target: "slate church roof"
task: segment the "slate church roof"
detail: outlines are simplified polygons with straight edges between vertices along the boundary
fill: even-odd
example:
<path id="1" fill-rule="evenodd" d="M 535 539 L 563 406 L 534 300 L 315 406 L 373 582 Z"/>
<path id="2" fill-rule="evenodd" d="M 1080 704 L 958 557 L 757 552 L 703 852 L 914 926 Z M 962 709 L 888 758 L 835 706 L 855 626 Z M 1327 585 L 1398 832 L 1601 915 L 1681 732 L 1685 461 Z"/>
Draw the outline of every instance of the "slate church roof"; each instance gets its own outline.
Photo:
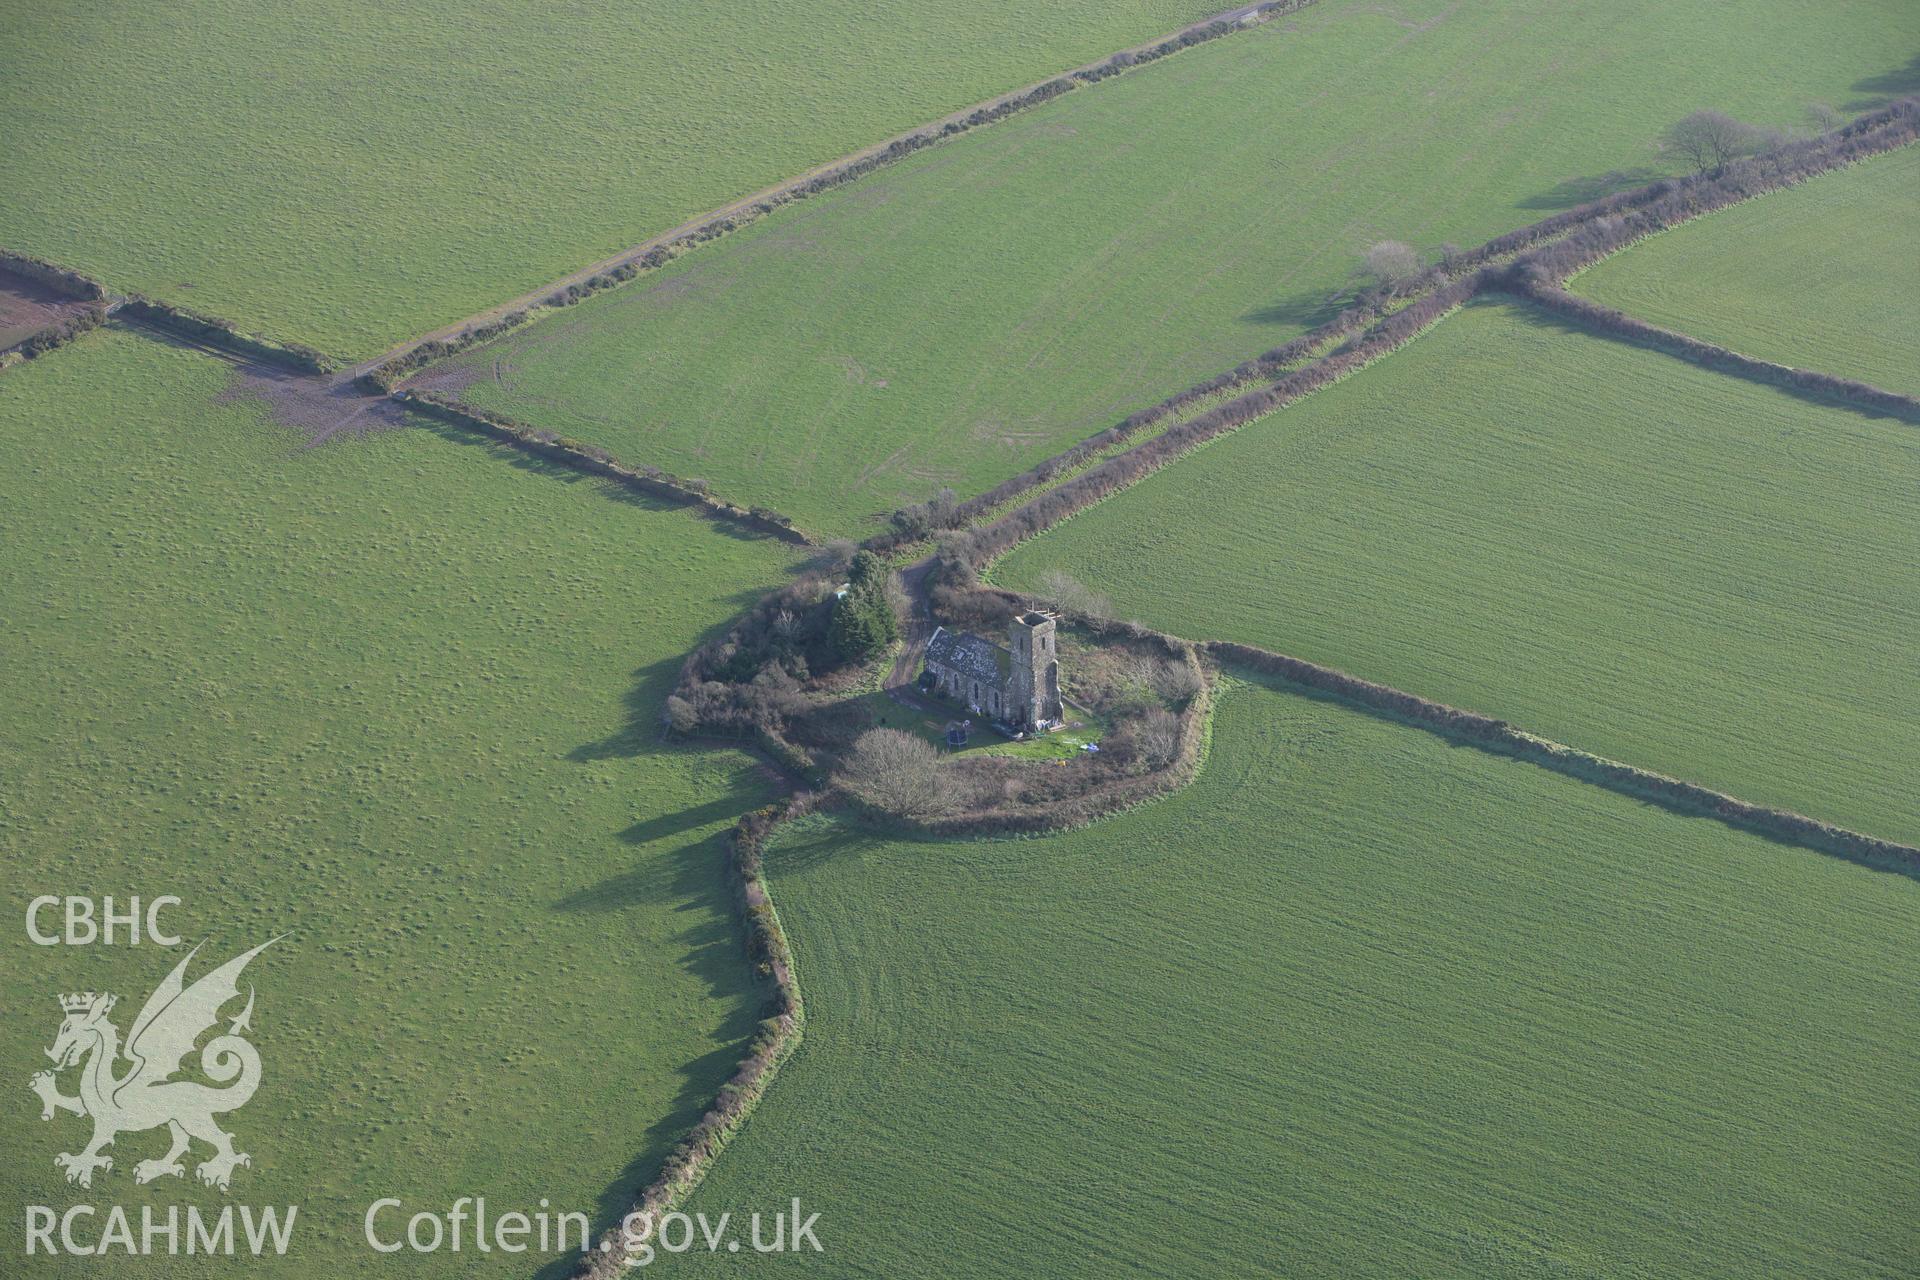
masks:
<path id="1" fill-rule="evenodd" d="M 940 626 L 929 640 L 925 660 L 985 681 L 999 684 L 1012 669 L 1012 656 L 1010 650 L 970 633 L 952 632 Z"/>

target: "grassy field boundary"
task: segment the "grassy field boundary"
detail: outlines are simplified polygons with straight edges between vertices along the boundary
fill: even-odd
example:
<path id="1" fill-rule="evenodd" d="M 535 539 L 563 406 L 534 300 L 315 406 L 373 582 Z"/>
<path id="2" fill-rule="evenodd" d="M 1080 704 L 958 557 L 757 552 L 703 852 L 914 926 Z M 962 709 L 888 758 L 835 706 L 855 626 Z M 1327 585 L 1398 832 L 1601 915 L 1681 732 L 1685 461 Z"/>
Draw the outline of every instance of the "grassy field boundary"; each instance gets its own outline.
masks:
<path id="1" fill-rule="evenodd" d="M 1196 779 L 1210 751 L 1213 695 L 1230 680 L 1230 668 L 1279 679 L 1303 696 L 1326 698 L 1434 734 L 1444 740 L 1520 760 L 1684 816 L 1708 818 L 1747 832 L 1877 869 L 1920 878 L 1920 849 L 1745 801 L 1721 792 L 1598 756 L 1524 731 L 1504 721 L 1466 711 L 1299 659 L 1231 641 L 1190 642 L 1137 624 L 1087 618 L 1091 630 L 1149 639 L 1211 659 L 1216 668 L 1182 718 L 1182 745 L 1175 764 L 1151 777 L 1156 786 L 1124 804 L 1067 822 L 1040 820 L 1028 827 L 915 829 L 931 838 L 974 838 L 1066 830 L 1116 815 L 1178 791 Z M 576 1273 L 580 1280 L 610 1280 L 628 1267 L 628 1222 L 637 1224 L 636 1243 L 649 1241 L 662 1216 L 684 1203 L 747 1121 L 805 1034 L 806 1010 L 792 948 L 764 877 L 763 855 L 766 839 L 780 823 L 812 813 L 817 797 L 803 794 L 742 816 L 731 832 L 729 866 L 737 904 L 747 925 L 749 960 L 775 990 L 772 1008 L 733 1076 L 619 1224 L 602 1233 L 600 1250 L 589 1254 Z M 983 592 L 1015 599 L 1014 594 L 989 588 Z"/>
<path id="2" fill-rule="evenodd" d="M 0 271 L 10 272 L 92 305 L 77 315 L 43 328 L 0 355 L 0 368 L 11 362 L 5 358 L 16 354 L 29 359 L 67 343 L 114 316 L 157 329 L 222 354 L 273 364 L 300 374 L 323 375 L 339 370 L 341 362 L 305 344 L 242 331 L 230 321 L 135 293 L 117 296 L 101 280 L 46 260 L 0 247 Z"/>
<path id="3" fill-rule="evenodd" d="M 1236 642 L 1208 640 L 1203 647 L 1216 660 L 1281 677 L 1291 683 L 1428 730 L 1446 738 L 1529 761 L 1564 775 L 1685 814 L 1711 817 L 1735 827 L 1843 859 L 1920 878 L 1920 848 L 1860 833 L 1786 810 L 1757 805 L 1699 785 L 1612 760 L 1526 732 L 1505 721 L 1452 707 L 1321 665 Z"/>
<path id="4" fill-rule="evenodd" d="M 608 478 L 639 492 L 698 507 L 712 518 L 730 521 L 798 545 L 813 545 L 813 540 L 784 515 L 764 508 L 742 508 L 716 497 L 691 482 L 655 468 L 628 466 L 603 449 L 502 416 L 466 406 L 434 393 L 403 391 L 394 394 L 399 402 L 432 418 L 592 475 Z"/>
<path id="5" fill-rule="evenodd" d="M 1213 401 L 1228 403 L 1240 389 L 1275 378 L 1388 315 L 1386 309 L 1363 301 L 1345 309 L 1331 321 L 1208 380 L 1185 389 L 1079 441 L 1021 473 L 954 505 L 940 528 L 963 528 L 1000 509 L 1011 507 L 1020 496 L 1068 482 L 1106 460 L 1100 456 L 1144 434 L 1156 438 L 1181 424 L 1182 414 Z M 888 556 L 927 538 L 926 530 L 898 529 L 870 537 L 862 546 Z"/>
<path id="6" fill-rule="evenodd" d="M 968 107 L 725 205 L 514 299 L 399 345 L 359 367 L 358 374 L 370 390 L 391 391 L 412 373 L 432 363 L 515 331 L 545 314 L 629 282 L 693 249 L 743 228 L 783 206 L 847 184 L 941 142 L 983 128 L 1079 88 L 1092 85 L 1310 5 L 1315 0 L 1264 0 L 1227 10 L 1152 41 L 1125 49 L 1043 81 Z"/>
<path id="7" fill-rule="evenodd" d="M 0 247 L 0 269 L 29 279 L 81 301 L 107 301 L 111 296 L 105 285 L 93 277 L 35 256 Z"/>
<path id="8" fill-rule="evenodd" d="M 1729 164 L 1693 188 L 1656 183 L 1626 209 L 1594 216 L 1556 242 L 1517 255 L 1491 283 L 1599 337 L 1628 343 L 1688 361 L 1712 371 L 1913 424 L 1920 424 L 1920 399 L 1851 379 L 1747 356 L 1722 345 L 1646 322 L 1621 310 L 1571 292 L 1565 286 L 1574 277 L 1608 257 L 1691 220 L 1789 187 L 1826 172 L 1920 142 L 1920 97 L 1895 101 L 1836 131 Z"/>
<path id="9" fill-rule="evenodd" d="M 1712 817 L 1733 826 L 1833 856 L 1920 878 L 1920 848 L 1831 824 L 1792 811 L 1760 805 L 1700 785 L 1613 760 L 1526 731 L 1500 719 L 1458 708 L 1333 668 L 1255 646 L 1223 640 L 1190 641 L 1139 623 L 1097 618 L 1077 618 L 1079 624 L 1096 634 L 1148 640 L 1201 653 L 1220 667 L 1241 666 L 1436 733 L 1455 741 L 1520 758 L 1585 782 L 1692 815 Z M 1034 597 L 998 587 L 979 587 L 971 592 L 994 597 L 1002 611 L 1028 607 Z M 1187 772 L 1178 786 L 1192 780 Z"/>
<path id="10" fill-rule="evenodd" d="M 1495 241 L 1515 240 L 1511 268 L 1515 273 L 1560 285 L 1596 263 L 1640 241 L 1697 218 L 1920 141 L 1920 97 L 1909 96 L 1890 103 L 1826 134 L 1787 142 L 1758 154 L 1732 161 L 1710 172 L 1655 183 L 1594 202 L 1537 225 L 1564 223 L 1555 235 L 1518 241 L 1525 231 Z"/>
<path id="11" fill-rule="evenodd" d="M 757 974 L 772 985 L 771 1007 L 735 1071 L 686 1138 L 675 1147 L 654 1179 L 641 1189 L 627 1215 L 602 1234 L 599 1250 L 589 1253 L 576 1274 L 584 1280 L 607 1280 L 626 1273 L 629 1266 L 628 1223 L 634 1223 L 637 1244 L 651 1239 L 661 1217 L 686 1199 L 752 1114 L 762 1097 L 804 1036 L 806 1012 L 792 949 L 764 877 L 763 856 L 766 838 L 780 824 L 811 811 L 811 796 L 804 795 L 742 815 L 730 833 L 728 870 L 736 906 L 746 924 L 748 956 Z"/>

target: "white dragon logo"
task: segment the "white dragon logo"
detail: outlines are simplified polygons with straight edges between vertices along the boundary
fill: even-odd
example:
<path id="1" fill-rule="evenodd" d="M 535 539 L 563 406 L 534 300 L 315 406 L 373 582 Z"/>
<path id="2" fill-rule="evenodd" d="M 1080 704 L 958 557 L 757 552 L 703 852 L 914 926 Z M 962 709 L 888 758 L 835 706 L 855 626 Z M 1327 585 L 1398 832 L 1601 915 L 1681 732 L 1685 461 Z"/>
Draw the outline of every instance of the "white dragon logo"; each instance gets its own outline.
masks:
<path id="1" fill-rule="evenodd" d="M 42 1120 L 51 1120 L 57 1110 L 93 1118 L 94 1132 L 84 1151 L 54 1157 L 69 1183 L 89 1188 L 95 1171 L 111 1172 L 113 1161 L 100 1153 L 120 1134 L 167 1125 L 173 1145 L 163 1158 L 137 1162 L 134 1180 L 142 1184 L 164 1176 L 185 1176 L 180 1160 L 194 1138 L 215 1148 L 213 1156 L 195 1168 L 200 1182 L 228 1191 L 233 1168 L 252 1163 L 212 1118 L 238 1109 L 252 1097 L 262 1076 L 259 1053 L 241 1034 L 250 1029 L 254 992 L 249 988 L 246 1007 L 230 1021 L 227 1033 L 212 1038 L 200 1052 L 200 1069 L 221 1089 L 190 1080 L 170 1080 L 201 1036 L 218 1022 L 221 1008 L 239 995 L 237 981 L 244 967 L 276 938 L 235 958 L 186 987 L 182 976 L 199 947 L 195 947 L 153 992 L 132 1024 L 123 1053 L 133 1065 L 117 1079 L 113 1071 L 121 1051 L 118 1030 L 108 1017 L 117 997 L 89 992 L 61 996 L 64 1019 L 49 1055 L 56 1068 L 33 1075 L 29 1085 L 42 1101 Z M 77 1097 L 59 1094 L 54 1074 L 83 1063 Z"/>

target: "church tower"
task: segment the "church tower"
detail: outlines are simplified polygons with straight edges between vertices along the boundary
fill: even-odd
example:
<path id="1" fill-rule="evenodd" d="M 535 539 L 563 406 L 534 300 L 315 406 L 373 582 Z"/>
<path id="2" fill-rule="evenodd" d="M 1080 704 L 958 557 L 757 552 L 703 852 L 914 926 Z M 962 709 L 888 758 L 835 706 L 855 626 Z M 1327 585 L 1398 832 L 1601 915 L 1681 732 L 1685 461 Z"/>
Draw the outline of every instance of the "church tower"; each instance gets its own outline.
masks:
<path id="1" fill-rule="evenodd" d="M 1009 682 L 1009 719 L 1022 727 L 1037 728 L 1063 720 L 1063 711 L 1059 683 L 1059 666 L 1056 648 L 1056 620 L 1054 615 L 1039 611 L 1028 611 L 1014 617 L 1009 625 L 1009 644 L 1012 660 Z"/>

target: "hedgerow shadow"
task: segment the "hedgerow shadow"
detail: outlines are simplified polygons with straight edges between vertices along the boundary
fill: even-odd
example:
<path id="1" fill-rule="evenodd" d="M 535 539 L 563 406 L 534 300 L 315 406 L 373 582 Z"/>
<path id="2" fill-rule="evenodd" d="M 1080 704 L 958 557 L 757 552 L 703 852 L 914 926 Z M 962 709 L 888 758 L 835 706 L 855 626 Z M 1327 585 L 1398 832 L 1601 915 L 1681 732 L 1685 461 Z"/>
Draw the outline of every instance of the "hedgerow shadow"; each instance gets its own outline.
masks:
<path id="1" fill-rule="evenodd" d="M 1920 425 L 1920 414 L 1878 408 L 1824 393 L 1819 390 L 1752 374 L 1735 367 L 1709 366 L 1659 343 L 1634 335 L 1591 326 L 1533 305 L 1517 297 L 1504 296 L 1500 299 L 1526 326 L 1548 331 L 1558 335 L 1576 335 L 1616 342 L 1686 362 L 1713 374 L 1739 379 L 1821 407 L 1842 410 L 1877 421 Z"/>
<path id="2" fill-rule="evenodd" d="M 1850 87 L 1853 92 L 1867 96 L 1847 102 L 1844 109 L 1851 111 L 1873 110 L 1901 98 L 1920 93 L 1920 55 L 1915 55 L 1902 66 L 1889 71 L 1857 81 Z"/>
<path id="3" fill-rule="evenodd" d="M 727 1044 L 681 1065 L 682 1084 L 669 1109 L 643 1132 L 644 1152 L 628 1163 L 597 1197 L 590 1217 L 591 1237 L 595 1239 L 618 1224 L 631 1208 L 641 1189 L 654 1179 L 672 1146 L 683 1138 L 707 1111 L 720 1085 L 735 1071 L 745 1046 L 753 1037 L 761 1010 L 758 1000 L 742 1001 L 715 1032 Z M 534 1273 L 538 1280 L 568 1280 L 579 1273 L 582 1254 L 568 1253 L 555 1258 Z M 745 958 L 737 953 L 739 943 L 736 937 L 734 963 L 744 968 Z"/>
<path id="4" fill-rule="evenodd" d="M 576 762 L 631 758 L 652 752 L 675 749 L 662 739 L 661 710 L 678 677 L 683 660 L 667 658 L 633 670 L 633 683 L 622 699 L 627 717 L 619 731 L 599 741 L 580 745 L 568 753 L 567 759 Z M 728 594 L 715 601 L 715 614 L 731 619 L 757 602 L 763 593 L 752 588 Z M 721 622 L 707 628 L 688 650 L 696 651 L 725 632 L 731 622 Z"/>
<path id="5" fill-rule="evenodd" d="M 1665 175 L 1659 170 L 1645 165 L 1631 168 L 1611 170 L 1601 174 L 1565 179 L 1548 190 L 1521 201 L 1517 207 L 1530 210 L 1559 211 L 1569 209 L 1633 188 L 1645 185 Z"/>
<path id="6" fill-rule="evenodd" d="M 1299 683 L 1282 675 L 1231 662 L 1228 667 L 1234 678 L 1294 696 L 1335 705 L 1392 724 L 1422 731 L 1457 749 L 1500 757 L 1600 788 L 1645 807 L 1691 820 L 1724 826 L 1798 852 L 1838 859 L 1867 869 L 1920 882 L 1920 867 L 1813 846 L 1758 825 L 1722 816 L 1645 791 L 1602 781 L 1577 758 L 1523 755 L 1492 742 L 1477 740 L 1447 727 L 1353 699 L 1332 690 Z"/>
<path id="7" fill-rule="evenodd" d="M 567 484 L 592 483 L 597 478 L 548 458 L 486 439 L 447 423 L 420 413 L 408 413 L 408 423 L 450 443 L 483 450 L 514 468 Z M 671 509 L 662 503 L 662 510 Z"/>
<path id="8" fill-rule="evenodd" d="M 766 1013 L 767 987 L 751 977 L 735 915 L 725 901 L 723 882 L 728 836 L 724 831 L 657 852 L 628 871 L 555 901 L 553 910 L 564 913 L 614 913 L 650 906 L 696 917 L 667 941 L 681 949 L 680 968 L 704 984 L 707 998 L 727 1008 L 709 1034 L 718 1047 L 674 1066 L 679 1081 L 671 1102 L 643 1131 L 640 1151 L 598 1195 L 591 1217 L 594 1238 L 617 1224 L 639 1191 L 657 1175 L 671 1147 L 688 1133 L 707 1110 L 721 1084 L 736 1070 L 742 1051 Z M 627 829 L 621 838 L 637 845 L 672 839 L 686 831 L 728 819 L 752 807 L 760 797 L 742 776 L 728 788 L 725 798 Z M 558 1257 L 535 1273 L 541 1277 L 567 1277 L 578 1271 L 578 1256 Z"/>
<path id="9" fill-rule="evenodd" d="M 1352 299 L 1347 291 L 1307 290 L 1280 298 L 1246 313 L 1240 317 L 1242 321 L 1255 324 L 1285 326 L 1305 330 L 1317 328 L 1333 320 Z"/>

